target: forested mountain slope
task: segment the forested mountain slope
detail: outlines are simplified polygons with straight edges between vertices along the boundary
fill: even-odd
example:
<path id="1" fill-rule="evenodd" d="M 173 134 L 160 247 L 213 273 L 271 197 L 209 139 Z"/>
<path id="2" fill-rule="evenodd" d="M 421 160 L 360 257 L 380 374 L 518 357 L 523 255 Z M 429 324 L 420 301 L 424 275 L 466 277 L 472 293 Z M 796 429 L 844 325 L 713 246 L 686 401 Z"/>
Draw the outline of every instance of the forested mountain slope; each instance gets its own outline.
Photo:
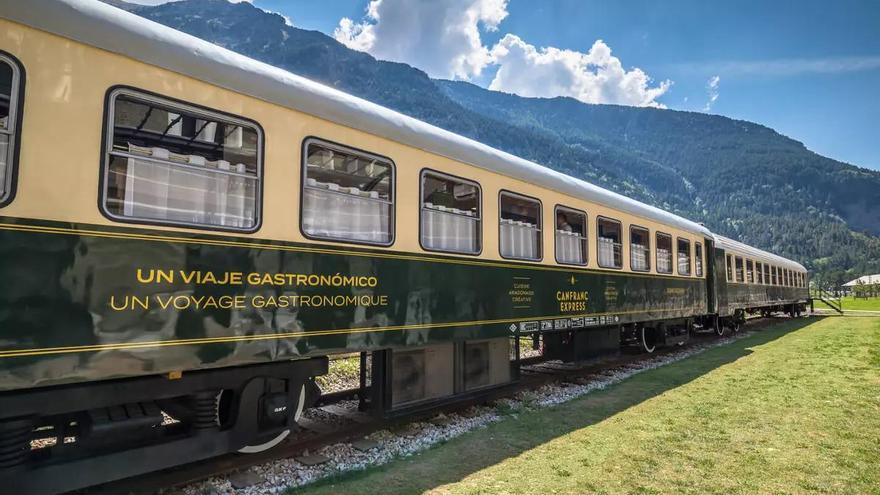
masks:
<path id="1" fill-rule="evenodd" d="M 826 158 L 806 150 L 803 144 L 758 124 L 699 113 L 606 105 L 589 105 L 570 98 L 538 99 L 493 92 L 468 83 L 437 80 L 406 64 L 379 61 L 364 53 L 351 50 L 323 33 L 289 27 L 282 16 L 259 10 L 246 2 L 233 4 L 223 0 L 187 0 L 155 6 L 142 6 L 111 0 L 114 5 L 244 54 L 542 164 L 705 223 L 710 229 L 792 258 L 821 273 L 824 278 L 845 279 L 880 269 L 880 174 Z"/>

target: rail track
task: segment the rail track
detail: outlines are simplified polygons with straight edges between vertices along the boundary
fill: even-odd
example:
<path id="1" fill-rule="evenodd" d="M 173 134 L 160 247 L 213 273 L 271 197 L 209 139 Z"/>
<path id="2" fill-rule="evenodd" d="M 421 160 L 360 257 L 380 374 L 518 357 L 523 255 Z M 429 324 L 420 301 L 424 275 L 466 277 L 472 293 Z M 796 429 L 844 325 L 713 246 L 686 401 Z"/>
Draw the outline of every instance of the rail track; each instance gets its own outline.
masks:
<path id="1" fill-rule="evenodd" d="M 245 455 L 230 454 L 77 491 L 72 493 L 87 495 L 120 494 L 141 495 L 152 494 L 198 482 L 212 477 L 225 475 L 279 459 L 294 458 L 306 464 L 316 459 L 303 455 L 325 446 L 343 442 L 355 442 L 374 432 L 386 429 L 399 429 L 406 424 L 466 410 L 476 405 L 485 404 L 515 395 L 525 390 L 534 390 L 551 383 L 583 383 L 598 374 L 633 366 L 642 361 L 673 353 L 718 338 L 712 333 L 698 333 L 683 345 L 659 349 L 651 354 L 622 352 L 615 356 L 599 358 L 577 363 L 563 363 L 559 361 L 547 361 L 538 356 L 520 359 L 520 378 L 517 382 L 494 389 L 476 398 L 458 401 L 399 418 L 377 418 L 357 410 L 358 389 L 344 390 L 323 395 L 315 407 L 305 412 L 298 431 L 294 432 L 281 444 L 266 452 Z M 743 330 L 757 330 L 778 321 L 779 317 L 761 318 L 749 318 Z"/>

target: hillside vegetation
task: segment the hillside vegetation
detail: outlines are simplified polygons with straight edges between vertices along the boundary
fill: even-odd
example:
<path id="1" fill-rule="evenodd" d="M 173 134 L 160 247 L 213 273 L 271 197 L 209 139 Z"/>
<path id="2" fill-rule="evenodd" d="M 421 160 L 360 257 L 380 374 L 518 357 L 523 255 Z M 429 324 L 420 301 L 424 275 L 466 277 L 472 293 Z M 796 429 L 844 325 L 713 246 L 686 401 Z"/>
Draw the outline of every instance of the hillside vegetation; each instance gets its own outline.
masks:
<path id="1" fill-rule="evenodd" d="M 409 65 L 377 60 L 367 54 L 351 50 L 326 35 L 289 26 L 280 15 L 265 12 L 245 2 L 232 4 L 224 0 L 187 0 L 155 6 L 139 6 L 113 0 L 108 2 L 169 26 L 525 158 L 701 222 L 714 231 L 800 261 L 824 280 L 844 281 L 866 273 L 880 273 L 880 173 L 842 163 L 810 152 L 803 144 L 758 124 L 698 113 L 607 105 L 590 105 L 568 98 L 538 99 L 493 92 L 468 83 L 434 80 Z"/>

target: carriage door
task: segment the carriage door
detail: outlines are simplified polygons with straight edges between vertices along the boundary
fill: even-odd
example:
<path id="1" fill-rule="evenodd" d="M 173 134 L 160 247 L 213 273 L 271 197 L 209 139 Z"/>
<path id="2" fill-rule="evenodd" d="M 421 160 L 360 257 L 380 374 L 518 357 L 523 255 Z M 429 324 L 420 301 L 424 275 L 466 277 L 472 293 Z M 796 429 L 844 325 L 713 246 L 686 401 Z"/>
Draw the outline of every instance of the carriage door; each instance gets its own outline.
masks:
<path id="1" fill-rule="evenodd" d="M 714 244 L 712 240 L 706 238 L 704 252 L 701 256 L 704 256 L 703 264 L 705 268 L 706 272 L 707 302 L 707 311 L 711 314 L 717 313 L 716 296 L 716 280 L 715 254 Z"/>

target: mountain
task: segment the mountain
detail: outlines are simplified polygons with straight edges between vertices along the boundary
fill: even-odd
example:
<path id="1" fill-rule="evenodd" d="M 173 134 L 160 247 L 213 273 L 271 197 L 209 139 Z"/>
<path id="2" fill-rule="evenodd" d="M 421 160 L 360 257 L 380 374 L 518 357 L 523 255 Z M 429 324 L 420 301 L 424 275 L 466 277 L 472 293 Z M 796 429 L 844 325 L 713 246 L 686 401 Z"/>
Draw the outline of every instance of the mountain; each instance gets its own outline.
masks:
<path id="1" fill-rule="evenodd" d="M 230 3 L 225 0 L 186 0 L 154 6 L 128 4 L 121 0 L 105 0 L 111 4 L 243 54 L 290 71 L 541 164 L 701 222 L 714 231 L 800 261 L 821 279 L 838 282 L 880 269 L 880 172 L 856 167 L 812 153 L 803 144 L 758 124 L 700 113 L 609 105 L 589 105 L 570 98 L 527 98 L 487 90 L 469 83 L 430 79 L 425 73 L 405 64 L 377 60 L 366 53 L 351 50 L 323 33 L 291 27 L 281 15 L 265 12 L 246 2 Z"/>

